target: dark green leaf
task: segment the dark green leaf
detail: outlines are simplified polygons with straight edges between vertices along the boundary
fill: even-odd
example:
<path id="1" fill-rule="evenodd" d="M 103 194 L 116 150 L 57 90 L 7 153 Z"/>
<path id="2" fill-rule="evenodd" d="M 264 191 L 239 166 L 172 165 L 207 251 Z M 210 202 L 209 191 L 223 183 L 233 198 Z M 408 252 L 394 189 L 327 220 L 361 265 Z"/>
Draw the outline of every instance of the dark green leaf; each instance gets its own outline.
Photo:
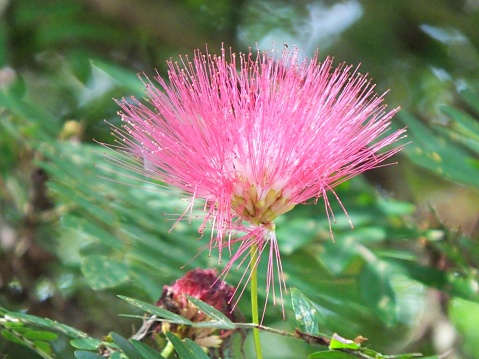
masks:
<path id="1" fill-rule="evenodd" d="M 192 297 L 188 295 L 185 295 L 188 299 L 191 302 L 200 310 L 209 317 L 217 323 L 211 322 L 207 322 L 203 324 L 215 324 L 214 328 L 234 329 L 235 327 L 234 323 L 227 317 L 222 313 L 213 307 L 206 303 L 196 298 Z"/>
<path id="2" fill-rule="evenodd" d="M 191 350 L 187 344 L 185 344 L 182 340 L 172 333 L 167 331 L 166 335 L 168 339 L 171 343 L 175 349 L 181 359 L 196 359 L 196 357 L 192 350 Z"/>
<path id="3" fill-rule="evenodd" d="M 149 346 L 137 340 L 131 339 L 130 341 L 133 346 L 142 354 L 145 359 L 164 359 L 164 357 L 158 352 Z"/>
<path id="4" fill-rule="evenodd" d="M 186 337 L 185 342 L 188 347 L 192 352 L 196 359 L 209 359 L 208 355 L 205 352 L 199 345 L 190 339 Z"/>
<path id="5" fill-rule="evenodd" d="M 126 339 L 120 335 L 114 332 L 111 332 L 110 335 L 126 356 L 130 359 L 143 359 L 143 357 L 137 349 Z"/>
<path id="6" fill-rule="evenodd" d="M 173 323 L 179 324 L 192 325 L 193 323 L 189 320 L 183 317 L 171 312 L 167 310 L 142 301 L 124 296 L 117 296 L 126 301 L 132 305 L 137 307 L 151 314 L 156 315 L 161 318 L 165 319 Z"/>
<path id="7" fill-rule="evenodd" d="M 477 287 L 478 283 L 476 279 L 471 277 L 465 277 L 455 272 L 445 272 L 440 270 L 415 263 L 408 260 L 394 259 L 391 258 L 387 261 L 398 266 L 410 277 L 428 286 L 433 287 L 456 296 L 475 302 L 479 302 L 479 297 L 477 294 Z"/>

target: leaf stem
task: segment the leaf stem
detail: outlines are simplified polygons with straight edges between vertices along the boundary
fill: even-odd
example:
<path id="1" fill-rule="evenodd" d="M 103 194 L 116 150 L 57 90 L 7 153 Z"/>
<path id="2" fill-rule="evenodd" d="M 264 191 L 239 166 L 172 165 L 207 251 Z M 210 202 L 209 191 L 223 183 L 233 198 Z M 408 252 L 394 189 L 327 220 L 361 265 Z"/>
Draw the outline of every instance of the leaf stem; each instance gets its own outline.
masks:
<path id="1" fill-rule="evenodd" d="M 252 320 L 253 324 L 259 325 L 258 296 L 258 284 L 257 271 L 258 249 L 258 245 L 254 243 L 251 247 L 251 298 Z M 256 359 L 263 359 L 261 344 L 260 339 L 260 334 L 259 330 L 256 326 L 253 330 L 253 335 L 255 344 L 256 352 Z"/>
<path id="2" fill-rule="evenodd" d="M 172 353 L 174 349 L 174 348 L 171 342 L 168 339 L 167 344 L 162 351 L 161 354 L 163 357 L 168 358 Z"/>

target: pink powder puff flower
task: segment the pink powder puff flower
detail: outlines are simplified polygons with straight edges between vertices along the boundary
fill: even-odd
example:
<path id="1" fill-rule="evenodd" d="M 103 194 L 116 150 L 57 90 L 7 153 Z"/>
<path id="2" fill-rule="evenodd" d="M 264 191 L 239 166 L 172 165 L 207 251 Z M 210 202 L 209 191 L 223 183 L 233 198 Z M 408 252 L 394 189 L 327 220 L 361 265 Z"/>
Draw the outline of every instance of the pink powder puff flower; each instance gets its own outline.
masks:
<path id="1" fill-rule="evenodd" d="M 135 154 L 140 166 L 136 171 L 184 191 L 192 200 L 180 219 L 193 210 L 195 201 L 202 200 L 204 217 L 199 232 L 211 226 L 212 234 L 209 247 L 218 249 L 220 259 L 224 248 L 229 248 L 230 260 L 221 274 L 226 275 L 235 262 L 244 263 L 254 243 L 258 249 L 256 263 L 246 262 L 249 269 L 257 267 L 262 252 L 268 249 L 267 296 L 271 288 L 275 299 L 274 277 L 278 277 L 280 295 L 285 289 L 274 222 L 275 218 L 307 200 L 323 198 L 328 220 L 334 216 L 327 195 L 328 190 L 340 202 L 333 187 L 367 170 L 375 168 L 402 148 L 396 141 L 404 137 L 405 129 L 390 132 L 391 119 L 398 109 L 387 111 L 383 99 L 384 95 L 378 96 L 366 75 L 360 74 L 356 68 L 342 64 L 334 68 L 330 57 L 319 63 L 317 52 L 312 58 L 298 61 L 299 51 L 285 49 L 281 52 L 231 53 L 227 57 L 223 48 L 220 56 L 196 51 L 193 59 L 180 57 L 180 62 L 167 61 L 169 82 L 157 75 L 158 88 L 146 78 L 147 105 L 136 99 L 121 100 L 123 126 L 112 130 L 118 139 L 117 151 Z M 241 281 L 250 279 L 245 273 Z"/>

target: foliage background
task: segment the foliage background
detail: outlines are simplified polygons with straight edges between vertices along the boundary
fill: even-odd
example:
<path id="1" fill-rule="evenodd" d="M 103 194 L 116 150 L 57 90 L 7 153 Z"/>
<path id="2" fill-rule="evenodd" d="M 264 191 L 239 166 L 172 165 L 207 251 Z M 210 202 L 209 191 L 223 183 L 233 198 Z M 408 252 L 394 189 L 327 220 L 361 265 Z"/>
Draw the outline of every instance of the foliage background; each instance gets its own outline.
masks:
<path id="1" fill-rule="evenodd" d="M 112 142 L 105 120 L 118 124 L 117 107 L 112 98 L 143 94 L 136 72 L 165 74 L 165 59 L 208 47 L 214 53 L 224 43 L 240 52 L 256 46 L 262 49 L 296 45 L 310 56 L 318 47 L 321 55 L 356 64 L 373 77 L 379 93 L 391 88 L 387 104 L 403 108 L 394 126 L 408 126 L 411 143 L 396 159 L 400 164 L 376 170 L 337 189 L 356 228 L 352 231 L 342 210 L 336 205 L 335 243 L 331 242 L 323 206 L 300 206 L 276 222 L 288 285 L 298 288 L 315 303 L 321 332 L 337 332 L 346 337 L 365 336 L 373 347 L 384 352 L 420 351 L 429 356 L 450 351 L 448 358 L 479 358 L 478 242 L 479 234 L 479 4 L 477 0 L 290 1 L 230 0 L 226 1 L 108 0 L 4 0 L 0 2 L 0 250 L 0 306 L 57 320 L 99 338 L 113 330 L 129 337 L 140 321 L 119 317 L 118 313 L 132 313 L 132 309 L 115 296 L 119 293 L 154 303 L 165 286 L 193 267 L 217 266 L 217 259 L 204 253 L 191 260 L 207 239 L 198 240 L 195 224 L 182 223 L 172 230 L 166 214 L 179 212 L 184 205 L 176 196 L 155 192 L 146 184 L 127 179 L 103 159 L 104 150 L 92 140 Z M 269 335 L 263 336 L 268 358 L 302 357 L 314 351 L 310 346 Z M 287 319 L 282 321 L 280 309 L 269 305 L 265 324 L 293 331 L 296 324 L 287 296 Z M 10 358 L 36 357 L 31 351 L 0 337 L 0 352 Z M 72 350 L 64 337 L 52 344 L 61 357 L 72 357 Z M 247 294 L 239 305 L 248 316 Z M 232 285 L 238 282 L 240 271 L 227 278 Z M 128 187 L 104 177 L 133 184 Z"/>

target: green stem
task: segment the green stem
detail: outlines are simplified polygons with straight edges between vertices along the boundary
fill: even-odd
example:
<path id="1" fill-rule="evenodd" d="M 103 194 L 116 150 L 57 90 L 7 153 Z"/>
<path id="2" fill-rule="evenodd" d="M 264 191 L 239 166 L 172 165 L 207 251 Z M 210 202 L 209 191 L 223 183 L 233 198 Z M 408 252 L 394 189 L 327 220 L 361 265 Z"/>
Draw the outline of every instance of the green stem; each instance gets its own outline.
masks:
<path id="1" fill-rule="evenodd" d="M 168 358 L 172 353 L 174 349 L 174 348 L 171 342 L 169 341 L 168 340 L 167 344 L 161 353 L 162 356 L 166 358 Z"/>
<path id="2" fill-rule="evenodd" d="M 259 326 L 258 295 L 257 265 L 256 264 L 258 257 L 258 245 L 254 244 L 251 248 L 251 297 L 252 319 L 253 323 Z M 258 328 L 253 328 L 253 334 L 256 351 L 256 359 L 263 359 L 261 344 L 260 339 L 260 333 Z"/>

